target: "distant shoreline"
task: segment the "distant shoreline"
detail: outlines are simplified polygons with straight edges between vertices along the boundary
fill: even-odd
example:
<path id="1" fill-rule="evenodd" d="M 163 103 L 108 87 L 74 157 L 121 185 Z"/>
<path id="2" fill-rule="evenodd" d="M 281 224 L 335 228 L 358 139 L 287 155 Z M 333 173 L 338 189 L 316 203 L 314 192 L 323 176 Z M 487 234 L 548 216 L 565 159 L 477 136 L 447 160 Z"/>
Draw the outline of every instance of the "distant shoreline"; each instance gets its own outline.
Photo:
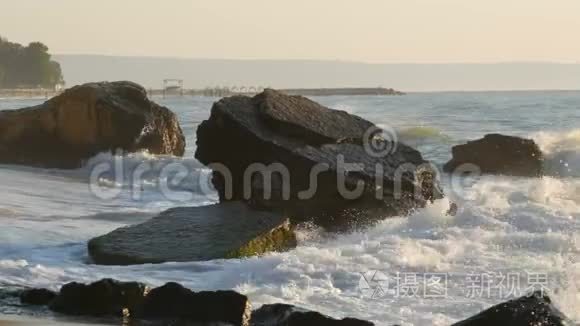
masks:
<path id="1" fill-rule="evenodd" d="M 39 88 L 37 89 L 0 89 L 0 98 L 49 98 L 57 95 L 62 92 L 50 89 L 45 89 Z"/>
<path id="2" fill-rule="evenodd" d="M 343 95 L 348 96 L 381 95 L 406 95 L 403 92 L 395 90 L 391 88 L 318 88 L 314 89 L 304 88 L 298 89 L 285 89 L 279 90 L 290 95 L 317 96 L 330 96 Z"/>
<path id="3" fill-rule="evenodd" d="M 279 90 L 291 95 L 314 96 L 383 96 L 421 94 L 460 93 L 523 93 L 546 92 L 580 92 L 580 89 L 525 89 L 503 90 L 453 90 L 431 91 L 416 91 L 402 92 L 394 90 L 390 94 L 389 89 L 367 88 L 296 88 L 292 89 L 281 89 Z M 15 99 L 22 98 L 26 99 L 41 98 L 47 99 L 56 96 L 63 91 L 58 91 L 42 89 L 0 89 L 0 99 Z M 248 91 L 244 92 L 223 90 L 224 89 L 184 89 L 183 92 L 174 90 L 169 91 L 164 94 L 167 96 L 194 96 L 223 97 L 235 95 L 254 95 L 258 91 Z M 164 96 L 163 89 L 148 89 L 147 91 L 149 96 Z"/>
<path id="4" fill-rule="evenodd" d="M 291 95 L 314 96 L 382 96 L 403 95 L 406 93 L 389 88 L 358 88 L 347 87 L 343 88 L 304 88 L 282 89 L 276 89 L 279 91 Z M 148 89 L 149 96 L 172 96 L 176 95 L 183 96 L 200 96 L 221 97 L 237 95 L 254 95 L 263 91 L 262 88 L 239 88 L 234 89 L 225 87 L 224 88 L 216 87 L 217 88 L 194 89 Z"/>
<path id="5" fill-rule="evenodd" d="M 405 93 L 389 88 L 296 88 L 294 89 L 280 89 L 280 91 L 291 95 L 314 96 L 383 96 L 404 95 Z M 237 95 L 253 95 L 262 91 L 262 89 L 237 89 L 235 90 L 227 88 L 208 88 L 204 89 L 172 89 L 168 90 L 158 89 L 148 89 L 147 91 L 149 96 L 198 96 L 221 97 Z M 40 89 L 0 89 L 0 98 L 49 98 L 59 94 L 63 91 L 48 90 Z"/>

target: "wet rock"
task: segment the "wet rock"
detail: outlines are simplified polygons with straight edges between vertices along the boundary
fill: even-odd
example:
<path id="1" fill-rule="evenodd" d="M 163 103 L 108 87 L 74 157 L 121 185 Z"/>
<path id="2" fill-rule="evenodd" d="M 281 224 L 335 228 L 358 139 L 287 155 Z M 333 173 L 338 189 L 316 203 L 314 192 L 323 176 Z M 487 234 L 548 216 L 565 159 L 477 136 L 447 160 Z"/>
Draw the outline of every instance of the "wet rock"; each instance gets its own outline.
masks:
<path id="1" fill-rule="evenodd" d="M 256 207 L 290 212 L 290 216 L 303 219 L 316 218 L 317 222 L 326 221 L 326 217 L 343 216 L 345 220 L 350 220 L 348 210 L 359 212 L 368 208 L 383 209 L 386 215 L 402 214 L 431 200 L 441 198 L 442 194 L 437 183 L 436 173 L 415 149 L 387 137 L 381 137 L 382 131 L 369 121 L 342 111 L 332 110 L 303 97 L 285 95 L 273 90 L 267 90 L 253 98 L 242 96 L 227 97 L 214 104 L 210 118 L 198 126 L 196 158 L 214 170 L 212 181 L 220 196 L 221 201 L 243 200 Z M 360 192 L 352 191 L 360 184 Z"/>
<path id="2" fill-rule="evenodd" d="M 451 202 L 450 207 L 446 213 L 447 216 L 456 216 L 459 208 L 458 209 L 458 205 L 456 203 L 452 203 Z"/>
<path id="3" fill-rule="evenodd" d="M 137 315 L 137 318 L 146 319 L 153 319 L 178 320 L 182 323 L 186 322 L 207 323 L 224 323 L 228 325 L 243 326 L 248 326 L 251 314 L 251 305 L 247 297 L 233 291 L 198 292 L 194 292 L 176 283 L 168 283 L 163 286 L 153 289 L 147 296 Z"/>
<path id="4" fill-rule="evenodd" d="M 110 279 L 104 279 L 90 284 L 70 283 L 63 286 L 59 294 L 51 301 L 49 308 L 54 311 L 66 315 L 82 316 L 92 322 L 97 320 L 93 317 L 98 317 L 99 321 L 105 321 L 116 324 L 121 321 L 125 325 L 162 326 L 170 325 L 181 326 L 215 326 L 220 325 L 251 326 L 373 326 L 372 322 L 351 318 L 335 319 L 320 313 L 285 304 L 265 305 L 252 312 L 250 300 L 245 296 L 234 291 L 208 291 L 194 292 L 177 283 L 172 282 L 150 290 L 144 284 L 133 282 L 121 282 Z M 47 296 L 51 291 L 35 288 L 30 294 Z M 11 291 L 8 296 L 15 296 Z"/>
<path id="5" fill-rule="evenodd" d="M 346 318 L 339 320 L 323 315 L 317 312 L 309 311 L 291 305 L 281 304 L 273 304 L 269 305 L 265 305 L 253 312 L 252 317 L 252 325 L 255 326 L 370 326 L 374 325 L 373 323 L 366 321 L 350 318 Z"/>
<path id="6" fill-rule="evenodd" d="M 148 290 L 144 284 L 133 282 L 121 282 L 110 279 L 104 279 L 88 285 L 73 282 L 67 284 L 62 287 L 57 297 L 50 303 L 49 308 L 53 311 L 65 314 L 72 315 L 109 316 L 127 316 L 133 314 L 143 302 Z"/>
<path id="7" fill-rule="evenodd" d="M 466 143 L 462 145 L 454 146 L 452 150 L 453 158 L 444 165 L 444 171 L 452 173 L 465 164 L 472 164 L 478 167 L 482 173 L 489 174 L 497 174 L 517 176 L 537 177 L 542 175 L 543 165 L 543 155 L 539 147 L 533 140 L 516 137 L 497 134 L 488 134 L 484 138 Z"/>
<path id="8" fill-rule="evenodd" d="M 22 304 L 33 305 L 48 305 L 52 300 L 56 298 L 57 294 L 54 292 L 47 289 L 29 289 L 23 290 L 20 294 L 20 300 Z"/>
<path id="9" fill-rule="evenodd" d="M 7 111 L 0 111 L 0 162 L 5 163 L 60 168 L 75 168 L 81 166 L 83 162 L 100 152 L 106 152 L 119 150 L 129 152 L 144 150 L 157 154 L 183 155 L 185 147 L 185 139 L 176 116 L 168 109 L 148 100 L 145 88 L 130 82 L 103 82 L 86 84 L 74 87 L 40 105 L 23 109 Z"/>
<path id="10" fill-rule="evenodd" d="M 527 326 L 533 325 L 542 326 L 564 326 L 573 324 L 559 311 L 554 307 L 549 297 L 540 292 L 536 292 L 531 295 L 500 304 L 488 309 L 473 317 L 455 324 L 452 326 L 483 326 L 496 325 Z"/>
<path id="11" fill-rule="evenodd" d="M 170 262 L 199 261 L 228 258 L 237 258 L 258 255 L 266 252 L 283 250 L 295 246 L 296 240 L 288 219 L 283 214 L 253 210 L 242 202 L 229 202 L 210 206 L 177 208 L 171 209 L 144 223 L 115 230 L 108 234 L 91 240 L 88 245 L 90 255 L 96 264 L 123 265 Z"/>
<path id="12" fill-rule="evenodd" d="M 305 98 L 297 96 L 288 96 L 272 90 L 266 90 L 254 99 L 257 104 L 258 113 L 268 126 L 280 134 L 290 137 L 302 139 L 309 144 L 318 144 L 335 143 L 340 139 L 362 139 L 365 132 L 375 126 L 371 122 L 343 111 L 329 109 Z"/>

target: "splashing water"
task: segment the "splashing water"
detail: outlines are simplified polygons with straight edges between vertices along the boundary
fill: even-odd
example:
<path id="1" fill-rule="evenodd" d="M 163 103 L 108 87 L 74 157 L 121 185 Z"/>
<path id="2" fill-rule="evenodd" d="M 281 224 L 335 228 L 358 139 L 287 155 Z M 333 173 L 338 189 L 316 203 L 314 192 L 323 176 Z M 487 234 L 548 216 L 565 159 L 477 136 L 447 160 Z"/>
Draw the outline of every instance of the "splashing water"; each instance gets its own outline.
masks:
<path id="1" fill-rule="evenodd" d="M 580 93 L 534 93 L 465 93 L 413 94 L 401 97 L 331 97 L 314 99 L 331 107 L 345 109 L 377 123 L 391 126 L 403 141 L 418 139 L 417 145 L 427 158 L 440 165 L 450 158 L 450 146 L 494 132 L 531 137 L 538 142 L 551 164 L 549 177 L 535 179 L 486 176 L 458 191 L 447 191 L 448 197 L 408 216 L 388 219 L 369 229 L 347 234 L 328 234 L 312 227 L 299 230 L 299 246 L 294 250 L 246 259 L 117 267 L 88 265 L 86 241 L 119 227 L 141 222 L 169 207 L 205 205 L 217 201 L 216 194 L 202 187 L 198 175 L 207 179 L 209 171 L 193 158 L 196 125 L 209 115 L 212 99 L 187 97 L 158 100 L 178 113 L 188 142 L 185 158 L 162 157 L 141 153 L 122 156 L 103 153 L 90 160 L 85 168 L 68 171 L 9 166 L 0 166 L 0 287 L 35 286 L 55 289 L 69 281 L 92 281 L 105 277 L 141 281 L 155 286 L 174 280 L 196 290 L 234 289 L 248 295 L 256 308 L 265 303 L 284 302 L 299 305 L 338 317 L 355 317 L 371 320 L 380 325 L 448 325 L 515 296 L 517 293 L 499 293 L 499 286 L 489 295 L 474 296 L 467 292 L 470 277 L 487 273 L 519 275 L 521 283 L 517 291 L 524 292 L 530 285 L 530 274 L 546 275 L 545 285 L 559 308 L 575 321 L 580 321 L 580 179 L 579 171 L 580 117 L 575 106 L 580 100 Z M 175 189 L 190 195 L 186 200 L 170 200 L 159 192 L 161 170 L 175 162 L 184 165 L 191 173 Z M 113 164 L 121 158 L 122 179 L 114 173 L 100 175 L 103 187 L 120 190 L 118 197 L 107 200 L 97 198 L 89 187 L 91 173 L 98 164 Z M 444 296 L 428 297 L 420 286 L 415 294 L 413 281 L 423 285 L 430 275 L 445 275 Z M 377 289 L 377 282 L 366 286 L 364 275 L 379 271 L 388 281 L 381 295 L 373 297 L 364 289 Z M 133 171 L 144 163 L 148 167 L 138 200 L 133 195 Z M 0 100 L 0 109 L 34 104 L 35 100 Z M 406 277 L 408 293 L 397 292 L 396 281 Z M 445 214 L 452 201 L 460 208 L 455 217 Z M 0 305 L 0 314 L 8 310 Z"/>

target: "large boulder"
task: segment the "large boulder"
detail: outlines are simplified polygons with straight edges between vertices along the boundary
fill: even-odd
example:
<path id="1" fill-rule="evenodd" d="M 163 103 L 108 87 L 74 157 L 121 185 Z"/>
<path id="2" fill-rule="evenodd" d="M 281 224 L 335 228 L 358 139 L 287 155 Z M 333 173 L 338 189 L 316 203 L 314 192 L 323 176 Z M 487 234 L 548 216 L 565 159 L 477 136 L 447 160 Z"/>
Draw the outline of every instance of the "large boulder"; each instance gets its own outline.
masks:
<path id="1" fill-rule="evenodd" d="M 238 326 L 248 326 L 251 316 L 251 305 L 247 297 L 234 291 L 194 292 L 176 283 L 168 283 L 163 286 L 151 290 L 146 297 L 144 302 L 135 316 L 141 319 L 174 320 L 194 322 L 205 325 L 224 324 Z M 167 322 L 163 325 L 173 325 L 174 323 Z"/>
<path id="2" fill-rule="evenodd" d="M 74 282 L 64 285 L 55 299 L 50 302 L 49 308 L 53 311 L 65 314 L 72 315 L 111 316 L 128 316 L 132 314 L 142 305 L 148 290 L 147 286 L 143 284 L 135 282 L 121 282 L 110 279 L 104 279 L 88 285 Z"/>
<path id="3" fill-rule="evenodd" d="M 453 147 L 452 152 L 453 156 L 451 160 L 444 165 L 444 171 L 452 173 L 465 164 L 471 164 L 477 166 L 482 173 L 535 177 L 542 175 L 543 165 L 543 154 L 537 144 L 532 140 L 498 134 L 487 134 L 484 138 Z"/>
<path id="4" fill-rule="evenodd" d="M 255 326 L 338 326 L 373 326 L 374 324 L 370 322 L 352 318 L 346 318 L 339 320 L 324 315 L 318 312 L 310 311 L 292 305 L 282 304 L 272 304 L 263 306 L 252 313 L 252 325 Z"/>
<path id="5" fill-rule="evenodd" d="M 129 152 L 147 150 L 154 154 L 168 154 L 180 156 L 184 154 L 185 139 L 176 116 L 168 109 L 148 100 L 145 89 L 137 84 L 123 81 L 119 82 L 90 83 L 74 87 L 38 106 L 15 110 L 0 111 L 0 163 L 19 164 L 60 168 L 77 168 L 86 160 L 100 152 L 119 150 Z"/>
<path id="6" fill-rule="evenodd" d="M 39 288 L 35 288 L 31 289 L 27 289 L 22 291 L 19 296 L 21 304 L 34 305 L 47 305 L 51 302 L 56 298 L 57 294 L 51 290 Z"/>
<path id="7" fill-rule="evenodd" d="M 550 298 L 539 290 L 529 295 L 494 306 L 469 319 L 457 323 L 452 326 L 480 326 L 499 325 L 522 326 L 538 325 L 539 326 L 558 326 L 573 325 L 552 303 Z"/>
<path id="8" fill-rule="evenodd" d="M 424 205 L 426 201 L 442 197 L 436 179 L 435 172 L 416 150 L 389 137 L 381 137 L 383 131 L 370 122 L 346 112 L 330 109 L 301 96 L 289 96 L 269 89 L 254 97 L 236 96 L 223 99 L 214 104 L 209 119 L 201 123 L 197 130 L 197 145 L 196 158 L 214 170 L 212 181 L 222 201 L 243 200 L 254 206 L 289 211 L 295 217 L 322 216 L 336 216 L 352 207 L 358 212 L 370 207 L 383 208 L 391 214 L 405 213 L 412 208 Z M 363 186 L 360 194 L 349 194 L 343 190 L 354 190 L 358 183 Z M 316 182 L 315 192 L 309 193 L 305 192 Z"/>
<path id="9" fill-rule="evenodd" d="M 88 245 L 89 253 L 95 263 L 109 265 L 123 265 L 170 262 L 199 261 L 228 258 L 238 258 L 262 254 L 266 252 L 283 250 L 295 246 L 296 239 L 287 217 L 279 213 L 252 210 L 242 202 L 230 202 L 214 205 L 199 207 L 173 208 L 144 223 L 115 230 L 108 234 L 92 239 Z"/>

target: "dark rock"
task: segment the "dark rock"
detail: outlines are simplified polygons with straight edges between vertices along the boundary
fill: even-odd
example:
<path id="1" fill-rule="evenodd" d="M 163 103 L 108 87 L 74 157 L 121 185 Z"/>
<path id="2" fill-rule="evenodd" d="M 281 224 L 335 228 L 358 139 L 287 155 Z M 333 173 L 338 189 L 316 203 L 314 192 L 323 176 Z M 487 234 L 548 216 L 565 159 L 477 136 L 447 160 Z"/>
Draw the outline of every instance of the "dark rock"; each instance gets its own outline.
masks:
<path id="1" fill-rule="evenodd" d="M 258 104 L 258 113 L 268 126 L 283 135 L 302 139 L 309 144 L 320 144 L 335 143 L 340 139 L 344 138 L 349 139 L 361 139 L 365 132 L 374 126 L 374 124 L 357 116 L 352 115 L 344 111 L 333 110 L 322 106 L 306 98 L 295 96 L 288 96 L 272 90 L 266 90 L 254 99 Z"/>
<path id="2" fill-rule="evenodd" d="M 252 325 L 255 326 L 370 326 L 374 325 L 373 323 L 366 321 L 350 318 L 346 318 L 339 320 L 323 315 L 317 312 L 309 311 L 291 305 L 281 304 L 274 304 L 263 306 L 252 313 Z"/>
<path id="3" fill-rule="evenodd" d="M 291 216 L 302 218 L 326 216 L 342 216 L 348 221 L 348 210 L 360 211 L 369 208 L 383 209 L 389 215 L 405 213 L 410 209 L 424 205 L 426 201 L 442 197 L 434 171 L 422 157 L 420 153 L 407 145 L 379 137 L 380 130 L 370 122 L 345 112 L 329 109 L 300 96 L 288 96 L 272 90 L 267 90 L 255 97 L 237 96 L 223 99 L 213 105 L 210 118 L 198 126 L 196 158 L 213 169 L 213 181 L 222 201 L 235 200 L 245 200 L 255 207 L 287 211 Z M 303 192 L 311 188 L 311 173 L 315 166 L 324 166 L 328 169 L 313 177 L 317 182 L 316 192 L 310 197 Z M 340 191 L 339 183 L 351 190 L 360 182 L 364 187 L 362 193 L 350 196 Z M 360 164 L 360 169 L 345 166 L 340 162 Z M 408 165 L 408 170 L 401 174 L 397 169 Z M 224 166 L 231 172 L 231 177 L 222 171 Z M 381 146 L 392 149 L 380 151 Z M 343 175 L 345 182 L 339 182 Z"/>
<path id="4" fill-rule="evenodd" d="M 552 305 L 551 299 L 547 296 L 540 292 L 536 292 L 531 295 L 500 304 L 488 309 L 473 317 L 455 324 L 452 326 L 483 326 L 498 325 L 521 326 L 530 326 L 534 325 L 541 326 L 559 326 L 572 325 L 560 311 Z"/>
<path id="5" fill-rule="evenodd" d="M 110 279 L 104 279 L 90 284 L 70 283 L 63 286 L 59 294 L 50 302 L 49 309 L 67 315 L 90 317 L 99 317 L 99 320 L 114 323 L 118 322 L 118 317 L 123 317 L 122 323 L 127 325 L 160 326 L 172 325 L 193 326 L 212 326 L 222 325 L 247 326 L 373 326 L 372 322 L 351 318 L 335 319 L 320 313 L 284 304 L 266 305 L 252 312 L 250 300 L 245 296 L 234 291 L 208 291 L 194 292 L 177 283 L 171 282 L 151 290 L 141 283 L 131 282 L 121 282 Z M 40 288 L 26 292 L 30 295 L 47 297 L 54 293 Z M 9 297 L 18 296 L 17 291 L 5 294 Z M 4 292 L 0 292 L 1 299 Z"/>
<path id="6" fill-rule="evenodd" d="M 458 207 L 456 203 L 451 203 L 449 208 L 446 214 L 448 216 L 456 216 L 457 213 L 459 208 Z"/>
<path id="7" fill-rule="evenodd" d="M 444 167 L 445 172 L 453 172 L 459 167 L 464 164 L 472 164 L 478 167 L 482 173 L 518 176 L 537 177 L 542 175 L 543 165 L 543 155 L 539 147 L 533 140 L 516 137 L 497 134 L 488 134 L 482 139 L 471 141 L 462 145 L 454 146 L 452 150 L 453 158 Z"/>
<path id="8" fill-rule="evenodd" d="M 251 305 L 247 297 L 233 291 L 197 292 L 193 292 L 176 283 L 168 283 L 163 286 L 151 290 L 147 296 L 137 315 L 138 318 L 149 319 L 175 319 L 201 323 L 227 323 L 228 325 L 245 326 L 249 325 L 251 313 Z"/>
<path id="9" fill-rule="evenodd" d="M 91 240 L 88 246 L 91 257 L 96 264 L 119 265 L 171 262 L 198 261 L 217 259 L 246 257 L 272 251 L 281 251 L 296 245 L 295 235 L 289 224 L 288 218 L 278 213 L 251 210 L 246 204 L 239 202 L 231 202 L 201 207 L 176 208 L 163 212 L 159 216 L 141 224 L 118 229 L 106 235 Z"/>
<path id="10" fill-rule="evenodd" d="M 144 284 L 133 282 L 121 282 L 110 279 L 105 279 L 88 285 L 77 283 L 68 283 L 62 287 L 57 297 L 50 303 L 49 308 L 53 311 L 70 315 L 112 316 L 125 316 L 133 314 L 136 310 L 143 302 L 148 289 Z"/>
<path id="11" fill-rule="evenodd" d="M 23 290 L 20 294 L 20 300 L 22 304 L 35 305 L 48 305 L 57 295 L 56 293 L 47 289 L 29 289 Z"/>
<path id="12" fill-rule="evenodd" d="M 148 100 L 145 88 L 130 82 L 88 83 L 74 87 L 38 106 L 9 111 L 0 111 L 0 163 L 19 164 L 60 168 L 75 168 L 81 166 L 83 162 L 100 152 L 120 150 L 128 152 L 147 150 L 154 154 L 170 154 L 179 156 L 183 155 L 185 147 L 185 139 L 176 117 L 171 111 Z"/>

